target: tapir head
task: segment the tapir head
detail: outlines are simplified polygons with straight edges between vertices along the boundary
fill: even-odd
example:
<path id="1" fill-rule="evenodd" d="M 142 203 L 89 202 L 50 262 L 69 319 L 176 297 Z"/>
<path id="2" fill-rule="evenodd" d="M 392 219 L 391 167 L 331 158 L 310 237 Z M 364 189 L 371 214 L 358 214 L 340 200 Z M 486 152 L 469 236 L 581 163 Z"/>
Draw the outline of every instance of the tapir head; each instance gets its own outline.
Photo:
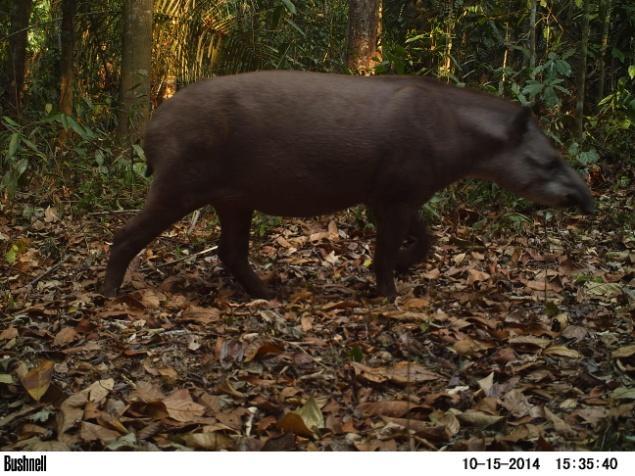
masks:
<path id="1" fill-rule="evenodd" d="M 590 191 L 582 178 L 560 155 L 532 118 L 530 110 L 523 106 L 515 115 L 506 128 L 504 146 L 497 154 L 485 160 L 486 164 L 483 170 L 490 179 L 507 189 L 523 197 L 544 205 L 561 207 L 576 206 L 586 213 L 593 213 L 594 205 Z"/>

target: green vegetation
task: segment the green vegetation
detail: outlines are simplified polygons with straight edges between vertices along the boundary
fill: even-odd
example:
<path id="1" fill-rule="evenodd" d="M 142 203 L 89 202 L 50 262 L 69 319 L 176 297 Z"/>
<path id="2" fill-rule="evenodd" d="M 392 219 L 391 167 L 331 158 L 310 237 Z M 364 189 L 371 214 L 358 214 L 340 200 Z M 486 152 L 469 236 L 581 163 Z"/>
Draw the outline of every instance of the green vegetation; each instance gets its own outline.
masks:
<path id="1" fill-rule="evenodd" d="M 547 131 L 578 168 L 592 176 L 613 175 L 615 187 L 623 190 L 633 186 L 631 151 L 634 145 L 635 99 L 635 5 L 627 0 L 510 1 L 492 0 L 481 2 L 460 0 L 430 1 L 399 0 L 382 2 L 378 48 L 374 54 L 375 74 L 408 74 L 433 76 L 458 85 L 481 89 L 533 106 Z M 120 85 L 123 67 L 125 1 L 39 0 L 20 2 L 1 0 L 0 41 L 0 145 L 0 180 L 1 206 L 6 207 L 18 191 L 37 190 L 35 201 L 50 202 L 53 190 L 67 190 L 55 199 L 68 202 L 74 209 L 85 211 L 138 206 L 145 187 L 143 150 L 115 133 L 122 118 Z M 152 16 L 153 36 L 147 39 L 152 55 L 152 68 L 139 82 L 148 81 L 147 94 L 140 88 L 137 94 L 155 107 L 179 88 L 202 77 L 262 69 L 295 69 L 346 73 L 348 2 L 341 0 L 231 0 L 219 1 L 154 0 Z M 519 201 L 488 185 L 464 184 L 432 201 L 427 210 L 433 218 L 452 206 L 452 198 L 457 194 L 479 203 L 481 197 L 509 205 Z M 64 25 L 72 25 L 71 109 L 63 112 L 64 74 Z M 522 211 L 528 206 L 521 204 L 509 218 L 512 223 L 522 222 Z M 26 32 L 22 66 L 18 56 L 20 32 Z M 16 66 L 24 67 L 24 78 L 19 86 L 12 74 Z M 21 24 L 19 8 L 29 9 L 26 24 Z"/>

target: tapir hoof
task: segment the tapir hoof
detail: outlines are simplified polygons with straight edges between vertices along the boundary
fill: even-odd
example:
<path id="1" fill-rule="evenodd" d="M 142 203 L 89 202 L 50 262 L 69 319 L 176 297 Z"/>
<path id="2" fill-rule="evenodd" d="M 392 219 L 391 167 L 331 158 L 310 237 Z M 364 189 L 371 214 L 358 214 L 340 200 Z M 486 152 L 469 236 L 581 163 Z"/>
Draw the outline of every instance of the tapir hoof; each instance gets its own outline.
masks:
<path id="1" fill-rule="evenodd" d="M 257 289 L 251 290 L 248 291 L 251 296 L 261 299 L 270 300 L 276 297 L 275 293 L 270 289 L 264 286 Z"/>
<path id="2" fill-rule="evenodd" d="M 113 298 L 117 296 L 117 289 L 106 285 L 105 285 L 101 288 L 100 292 L 104 297 L 109 298 Z"/>

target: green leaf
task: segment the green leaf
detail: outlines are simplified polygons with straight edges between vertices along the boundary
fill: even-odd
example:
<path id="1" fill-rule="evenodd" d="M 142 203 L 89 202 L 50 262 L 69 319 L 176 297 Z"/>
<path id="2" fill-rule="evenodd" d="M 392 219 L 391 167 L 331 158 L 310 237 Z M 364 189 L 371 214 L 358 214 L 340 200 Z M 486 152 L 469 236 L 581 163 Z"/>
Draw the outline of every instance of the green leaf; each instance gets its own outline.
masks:
<path id="1" fill-rule="evenodd" d="M 20 134 L 16 132 L 14 132 L 11 136 L 11 137 L 8 150 L 7 158 L 10 158 L 15 157 L 16 153 L 18 149 L 19 145 Z"/>
<path id="2" fill-rule="evenodd" d="M 628 72 L 630 79 L 635 79 L 635 65 L 630 65 L 628 68 Z"/>
<path id="3" fill-rule="evenodd" d="M 625 56 L 623 52 L 616 48 L 612 48 L 612 52 L 611 52 L 613 57 L 620 60 L 622 62 L 624 62 L 625 58 Z"/>
<path id="4" fill-rule="evenodd" d="M 20 127 L 18 123 L 13 120 L 13 119 L 7 116 L 3 116 L 3 122 L 14 127 Z"/>
<path id="5" fill-rule="evenodd" d="M 294 4 L 289 0 L 281 0 L 284 5 L 289 12 L 290 13 L 294 16 L 297 12 L 297 10 Z"/>
<path id="6" fill-rule="evenodd" d="M 145 155 L 143 148 L 139 145 L 137 144 L 133 144 L 132 148 L 138 158 L 144 161 L 146 160 Z"/>
<path id="7" fill-rule="evenodd" d="M 11 265 L 13 265 L 17 259 L 19 248 L 16 244 L 12 244 L 8 251 L 6 252 L 4 257 L 6 262 Z"/>

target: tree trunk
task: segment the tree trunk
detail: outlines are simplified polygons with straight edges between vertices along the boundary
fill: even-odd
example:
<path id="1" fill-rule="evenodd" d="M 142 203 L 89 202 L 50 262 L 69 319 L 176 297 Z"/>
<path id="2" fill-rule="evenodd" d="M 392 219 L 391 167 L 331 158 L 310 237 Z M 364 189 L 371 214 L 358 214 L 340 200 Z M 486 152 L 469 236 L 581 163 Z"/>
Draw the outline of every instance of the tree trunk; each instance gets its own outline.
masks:
<path id="1" fill-rule="evenodd" d="M 442 63 L 439 69 L 439 76 L 448 79 L 452 72 L 452 57 L 453 41 L 455 25 L 455 9 L 454 0 L 448 0 L 448 15 L 446 25 L 446 44 Z"/>
<path id="2" fill-rule="evenodd" d="M 505 47 L 502 64 L 501 70 L 501 78 L 499 82 L 498 89 L 498 93 L 502 96 L 505 88 L 506 76 L 510 51 L 511 49 L 511 41 L 509 20 L 506 20 L 505 25 Z"/>
<path id="3" fill-rule="evenodd" d="M 532 73 L 536 66 L 536 24 L 537 4 L 537 0 L 530 0 L 529 24 L 529 67 Z"/>
<path id="4" fill-rule="evenodd" d="M 63 0 L 62 5 L 61 47 L 60 99 L 59 104 L 60 111 L 64 114 L 69 115 L 73 115 L 73 107 L 74 61 L 74 19 L 76 11 L 76 0 Z"/>
<path id="5" fill-rule="evenodd" d="M 120 141 L 137 141 L 150 112 L 150 80 L 152 49 L 152 42 L 153 0 L 126 0 L 123 15 L 124 30 L 123 35 L 123 52 L 121 72 L 120 95 L 120 108 L 118 134 Z"/>
<path id="6" fill-rule="evenodd" d="M 376 64 L 372 57 L 379 57 L 378 44 L 380 23 L 379 19 L 381 10 L 381 0 L 349 0 L 348 42 L 346 63 L 350 70 L 359 74 L 371 74 Z"/>
<path id="7" fill-rule="evenodd" d="M 11 34 L 9 38 L 9 89 L 8 93 L 11 106 L 16 115 L 20 115 L 22 108 L 22 96 L 24 85 L 26 66 L 26 51 L 28 38 L 27 37 L 30 17 L 32 9 L 33 0 L 20 0 L 18 1 L 12 1 L 10 5 L 10 27 Z"/>
<path id="8" fill-rule="evenodd" d="M 598 88 L 598 102 L 602 100 L 605 96 L 606 72 L 606 56 L 608 48 L 609 32 L 611 20 L 612 8 L 612 0 L 604 0 L 601 14 L 602 24 L 602 31 L 600 47 L 599 77 Z"/>
<path id="9" fill-rule="evenodd" d="M 590 23 L 589 19 L 590 13 L 590 0 L 583 0 L 583 17 L 581 37 L 579 48 L 579 65 L 577 77 L 576 119 L 576 131 L 578 140 L 582 140 L 584 129 L 584 106 L 586 87 L 588 44 L 590 33 Z"/>

